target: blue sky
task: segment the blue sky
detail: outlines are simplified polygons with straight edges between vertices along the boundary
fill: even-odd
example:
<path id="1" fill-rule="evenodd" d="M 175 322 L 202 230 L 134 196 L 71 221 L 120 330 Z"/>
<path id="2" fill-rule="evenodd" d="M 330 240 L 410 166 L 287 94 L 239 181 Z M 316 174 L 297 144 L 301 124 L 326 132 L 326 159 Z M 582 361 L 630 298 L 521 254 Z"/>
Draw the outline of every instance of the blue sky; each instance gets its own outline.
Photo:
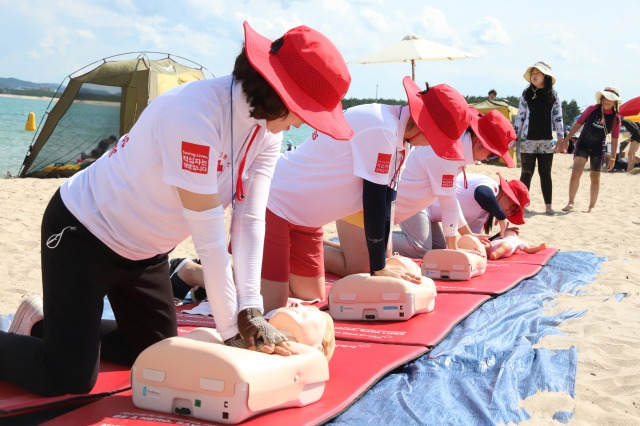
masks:
<path id="1" fill-rule="evenodd" d="M 582 108 L 594 103 L 594 93 L 608 85 L 618 86 L 624 99 L 640 96 L 640 3 L 636 0 L 553 0 L 520 1 L 338 0 L 306 1 L 284 0 L 183 0 L 179 1 L 89 0 L 34 0 L 28 1 L 0 0 L 2 15 L 2 41 L 0 45 L 0 77 L 12 77 L 35 82 L 59 84 L 69 74 L 102 58 L 131 51 L 158 51 L 184 57 L 204 66 L 216 76 L 229 75 L 243 39 L 242 23 L 245 19 L 261 34 L 274 40 L 292 27 L 304 24 L 319 30 L 329 37 L 343 54 L 352 76 L 352 84 L 347 96 L 404 99 L 401 78 L 412 73 L 410 63 L 360 65 L 349 62 L 361 56 L 397 42 L 410 33 L 475 54 L 476 58 L 451 61 L 430 61 L 416 63 L 416 82 L 448 83 L 465 95 L 484 95 L 493 87 L 500 96 L 519 96 L 527 84 L 522 75 L 527 67 L 540 60 L 550 63 L 557 78 L 556 89 L 563 100 L 575 99 Z"/>

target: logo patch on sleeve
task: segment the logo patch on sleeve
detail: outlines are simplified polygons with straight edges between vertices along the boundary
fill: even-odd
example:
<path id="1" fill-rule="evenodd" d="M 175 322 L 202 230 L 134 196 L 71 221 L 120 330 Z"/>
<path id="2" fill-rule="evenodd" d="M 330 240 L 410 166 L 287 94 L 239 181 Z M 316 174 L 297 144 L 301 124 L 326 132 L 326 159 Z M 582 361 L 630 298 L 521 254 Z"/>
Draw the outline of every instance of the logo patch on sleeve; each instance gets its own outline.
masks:
<path id="1" fill-rule="evenodd" d="M 455 176 L 453 175 L 442 175 L 442 180 L 441 187 L 444 188 L 450 188 L 454 186 Z"/>
<path id="2" fill-rule="evenodd" d="M 388 174 L 390 167 L 390 163 L 392 155 L 390 154 L 379 153 L 377 159 L 375 170 L 376 173 Z"/>
<path id="3" fill-rule="evenodd" d="M 210 146 L 201 145 L 188 142 L 182 140 L 182 169 L 195 173 L 204 174 L 208 174 Z"/>

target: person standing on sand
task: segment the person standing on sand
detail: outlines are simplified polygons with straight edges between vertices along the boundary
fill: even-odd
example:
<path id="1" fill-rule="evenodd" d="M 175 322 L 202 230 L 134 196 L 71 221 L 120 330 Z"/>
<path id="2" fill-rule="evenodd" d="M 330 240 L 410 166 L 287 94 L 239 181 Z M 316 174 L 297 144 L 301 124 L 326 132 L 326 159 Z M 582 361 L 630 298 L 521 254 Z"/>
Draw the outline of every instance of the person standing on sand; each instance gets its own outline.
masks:
<path id="1" fill-rule="evenodd" d="M 595 96 L 597 103 L 586 108 L 567 135 L 569 139 L 582 127 L 582 129 L 574 150 L 574 159 L 569 187 L 569 203 L 561 210 L 568 212 L 573 211 L 576 196 L 587 159 L 590 159 L 590 200 L 588 212 L 593 212 L 599 195 L 600 177 L 606 150 L 606 136 L 611 133 L 611 153 L 615 153 L 607 161 L 607 171 L 613 170 L 622 120 L 618 112 L 619 105 L 621 100 L 618 88 L 610 86 L 601 91 L 597 91 Z"/>
<path id="2" fill-rule="evenodd" d="M 169 276 L 168 252 L 190 235 L 203 268 L 204 279 L 218 331 L 227 345 L 286 356 L 292 354 L 286 337 L 262 318 L 263 305 L 259 287 L 266 203 L 275 164 L 281 152 L 282 131 L 305 124 L 344 141 L 353 134 L 343 115 L 341 102 L 352 81 L 345 63 L 337 48 L 322 34 L 306 26 L 295 27 L 273 42 L 257 33 L 244 22 L 245 43 L 235 62 L 232 75 L 187 83 L 167 91 L 149 104 L 133 127 L 111 151 L 61 185 L 45 210 L 41 231 L 43 302 L 32 298 L 22 303 L 8 332 L 0 332 L 0 381 L 10 382 L 42 395 L 78 394 L 90 392 L 96 382 L 100 358 L 130 366 L 144 349 L 163 339 L 177 335 L 176 314 Z M 235 270 L 230 267 L 224 209 L 232 205 L 230 228 Z M 116 321 L 101 322 L 104 296 L 108 296 Z"/>
<path id="3" fill-rule="evenodd" d="M 552 134 L 553 128 L 557 132 L 558 144 L 564 144 L 564 130 L 561 101 L 553 87 L 556 81 L 549 65 L 544 62 L 537 62 L 525 70 L 524 77 L 530 84 L 523 92 L 520 98 L 518 112 L 514 126 L 518 136 L 517 149 L 522 168 L 520 178 L 529 190 L 534 171 L 538 162 L 538 173 L 545 205 L 546 214 L 551 215 L 556 214 L 552 207 L 552 181 L 551 172 L 554 154 L 556 147 Z"/>

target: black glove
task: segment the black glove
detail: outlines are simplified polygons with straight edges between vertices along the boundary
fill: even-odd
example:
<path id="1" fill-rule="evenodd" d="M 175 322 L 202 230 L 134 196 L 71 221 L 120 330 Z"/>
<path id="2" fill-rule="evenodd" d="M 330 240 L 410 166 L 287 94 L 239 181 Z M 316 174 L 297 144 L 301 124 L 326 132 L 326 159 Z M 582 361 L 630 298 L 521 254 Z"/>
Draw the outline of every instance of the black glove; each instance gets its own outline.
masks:
<path id="1" fill-rule="evenodd" d="M 238 317 L 238 325 L 239 333 L 244 341 L 245 348 L 256 347 L 256 350 L 260 350 L 260 345 L 267 344 L 278 344 L 287 340 L 286 336 L 273 327 L 263 317 L 259 310 L 252 308 L 248 308 L 239 312 Z"/>
<path id="2" fill-rule="evenodd" d="M 239 333 L 234 336 L 233 337 L 226 340 L 224 340 L 224 344 L 228 346 L 244 349 L 245 347 L 244 342 L 242 338 Z"/>

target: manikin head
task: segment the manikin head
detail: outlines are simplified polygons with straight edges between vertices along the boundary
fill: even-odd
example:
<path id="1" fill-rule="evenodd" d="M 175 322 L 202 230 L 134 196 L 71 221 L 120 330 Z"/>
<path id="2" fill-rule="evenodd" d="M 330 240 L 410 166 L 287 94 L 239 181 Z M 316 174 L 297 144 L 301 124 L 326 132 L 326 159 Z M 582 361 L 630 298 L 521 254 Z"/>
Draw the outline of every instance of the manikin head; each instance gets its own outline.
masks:
<path id="1" fill-rule="evenodd" d="M 329 361 L 335 349 L 335 335 L 333 321 L 331 317 L 325 312 L 319 310 L 316 306 L 298 305 L 277 309 L 269 321 L 271 325 L 287 336 L 288 339 L 314 347 L 321 351 Z"/>

